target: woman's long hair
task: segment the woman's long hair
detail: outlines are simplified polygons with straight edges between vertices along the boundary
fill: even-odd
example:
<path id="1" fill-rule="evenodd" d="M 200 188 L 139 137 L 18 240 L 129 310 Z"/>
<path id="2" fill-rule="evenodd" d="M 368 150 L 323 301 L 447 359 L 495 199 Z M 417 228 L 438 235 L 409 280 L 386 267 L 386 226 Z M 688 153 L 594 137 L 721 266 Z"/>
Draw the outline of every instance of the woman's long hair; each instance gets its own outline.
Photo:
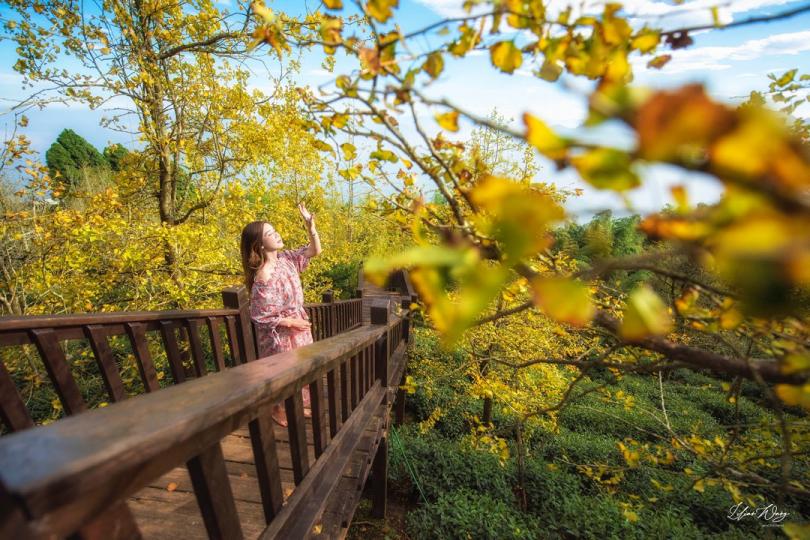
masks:
<path id="1" fill-rule="evenodd" d="M 240 247 L 241 257 L 245 283 L 249 295 L 252 288 L 257 270 L 263 265 L 266 259 L 262 241 L 264 225 L 268 222 L 264 221 L 255 221 L 246 225 L 243 229 L 241 235 Z"/>

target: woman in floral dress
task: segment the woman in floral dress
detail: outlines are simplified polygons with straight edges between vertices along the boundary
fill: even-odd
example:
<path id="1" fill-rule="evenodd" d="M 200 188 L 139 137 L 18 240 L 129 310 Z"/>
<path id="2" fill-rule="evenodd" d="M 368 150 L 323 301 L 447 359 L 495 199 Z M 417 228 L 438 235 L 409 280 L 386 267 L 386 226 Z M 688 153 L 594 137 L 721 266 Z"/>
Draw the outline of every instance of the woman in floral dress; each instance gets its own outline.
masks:
<path id="1" fill-rule="evenodd" d="M 303 305 L 303 293 L 300 274 L 307 266 L 310 258 L 318 255 L 322 251 L 313 216 L 301 202 L 298 208 L 306 224 L 309 237 L 309 245 L 293 250 L 281 250 L 284 246 L 282 238 L 272 225 L 263 221 L 250 222 L 243 230 L 241 236 L 241 254 L 246 286 L 250 292 L 250 306 L 251 318 L 255 323 L 260 358 L 312 343 L 311 325 Z M 282 402 L 273 406 L 273 419 L 282 426 L 288 425 Z M 302 390 L 306 417 L 310 415 L 310 403 L 308 387 Z"/>

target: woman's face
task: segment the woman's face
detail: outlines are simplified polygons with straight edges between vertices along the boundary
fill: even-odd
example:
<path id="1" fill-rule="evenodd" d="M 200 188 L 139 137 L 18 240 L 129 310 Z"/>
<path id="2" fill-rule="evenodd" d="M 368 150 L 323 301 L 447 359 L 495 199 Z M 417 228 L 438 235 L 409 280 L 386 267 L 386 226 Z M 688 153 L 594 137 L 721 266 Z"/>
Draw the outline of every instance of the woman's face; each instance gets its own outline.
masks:
<path id="1" fill-rule="evenodd" d="M 265 251 L 273 251 L 278 250 L 284 247 L 283 241 L 279 233 L 269 224 L 265 223 L 263 227 L 262 240 L 262 244 Z"/>

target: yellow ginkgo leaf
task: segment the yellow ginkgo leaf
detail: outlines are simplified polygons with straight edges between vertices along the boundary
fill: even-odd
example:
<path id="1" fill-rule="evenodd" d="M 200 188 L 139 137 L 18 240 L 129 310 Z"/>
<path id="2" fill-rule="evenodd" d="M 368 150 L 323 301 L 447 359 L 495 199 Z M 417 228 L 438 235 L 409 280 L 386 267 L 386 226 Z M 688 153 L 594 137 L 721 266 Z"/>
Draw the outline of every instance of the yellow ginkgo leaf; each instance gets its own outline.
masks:
<path id="1" fill-rule="evenodd" d="M 631 47 L 634 49 L 639 50 L 642 54 L 649 53 L 657 47 L 660 41 L 660 34 L 658 31 L 649 29 L 643 29 L 631 40 Z"/>
<path id="2" fill-rule="evenodd" d="M 343 5 L 341 0 L 323 0 L 324 5 L 329 9 L 336 10 L 342 9 Z"/>
<path id="3" fill-rule="evenodd" d="M 650 287 L 645 285 L 636 289 L 630 294 L 624 312 L 624 317 L 620 329 L 620 334 L 623 339 L 630 341 L 636 341 L 652 335 L 667 335 L 673 327 L 671 317 L 664 303 Z"/>
<path id="4" fill-rule="evenodd" d="M 522 63 L 522 54 L 512 41 L 504 41 L 495 44 L 490 47 L 490 56 L 492 64 L 504 72 L 512 74 L 516 68 L 520 67 Z"/>
<path id="5" fill-rule="evenodd" d="M 532 286 L 534 293 L 534 303 L 551 317 L 556 320 L 578 326 L 582 326 L 588 323 L 596 313 L 592 300 L 590 291 L 587 285 L 581 282 L 570 279 L 556 278 L 539 278 L 533 281 Z"/>
<path id="6" fill-rule="evenodd" d="M 442 128 L 452 132 L 458 131 L 458 121 L 459 113 L 456 111 L 450 111 L 450 112 L 434 115 L 437 122 Z"/>
<path id="7" fill-rule="evenodd" d="M 775 391 L 778 396 L 785 404 L 793 406 L 800 406 L 806 410 L 810 410 L 810 382 L 802 386 L 782 384 L 775 385 Z"/>
<path id="8" fill-rule="evenodd" d="M 398 7 L 398 0 L 369 0 L 366 6 L 366 11 L 368 15 L 380 22 L 386 22 L 393 14 L 393 9 Z"/>
<path id="9" fill-rule="evenodd" d="M 343 153 L 344 160 L 353 160 L 356 156 L 356 150 L 355 146 L 349 143 L 344 143 L 340 145 L 340 147 Z"/>
<path id="10" fill-rule="evenodd" d="M 546 123 L 530 114 L 526 112 L 523 116 L 523 120 L 526 127 L 526 139 L 529 144 L 533 146 L 549 159 L 556 160 L 565 158 L 567 151 L 567 144 L 566 140 L 556 134 Z"/>
<path id="11" fill-rule="evenodd" d="M 621 191 L 632 189 L 640 185 L 640 180 L 636 174 L 631 168 L 631 158 L 627 153 L 609 148 L 595 148 L 571 159 L 571 162 L 585 181 L 597 188 Z"/>
<path id="12" fill-rule="evenodd" d="M 660 69 L 672 59 L 672 55 L 667 54 L 657 56 L 651 60 L 647 64 L 647 68 Z"/>
<path id="13" fill-rule="evenodd" d="M 781 371 L 786 374 L 796 373 L 810 370 L 810 356 L 806 353 L 804 354 L 792 353 L 785 356 L 781 364 Z"/>
<path id="14" fill-rule="evenodd" d="M 423 64 L 422 69 L 432 77 L 430 78 L 436 79 L 442 72 L 444 67 L 444 63 L 442 55 L 440 52 L 434 52 L 429 55 L 425 63 Z"/>

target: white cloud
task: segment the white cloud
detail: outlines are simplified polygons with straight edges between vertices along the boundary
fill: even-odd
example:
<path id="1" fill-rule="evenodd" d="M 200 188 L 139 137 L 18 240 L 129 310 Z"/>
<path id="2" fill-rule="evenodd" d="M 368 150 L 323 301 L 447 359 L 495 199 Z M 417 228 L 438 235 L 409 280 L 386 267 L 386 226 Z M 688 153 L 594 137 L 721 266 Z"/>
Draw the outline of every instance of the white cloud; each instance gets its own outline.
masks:
<path id="1" fill-rule="evenodd" d="M 753 10 L 788 4 L 792 0 L 727 0 L 723 3 L 716 0 L 694 0 L 678 5 L 663 1 L 649 0 L 623 0 L 624 12 L 633 18 L 639 27 L 645 24 L 670 29 L 714 23 L 711 8 L 717 7 L 719 20 L 725 24 L 737 19 L 736 16 Z M 580 1 L 562 0 L 550 0 L 546 5 L 551 18 L 570 6 L 574 17 L 584 14 L 600 14 L 604 9 L 605 1 L 587 0 Z M 416 0 L 443 17 L 458 17 L 467 15 L 460 0 Z M 478 6 L 472 13 L 487 11 L 487 6 Z"/>
<path id="2" fill-rule="evenodd" d="M 336 77 L 335 73 L 329 71 L 321 68 L 317 69 L 312 69 L 307 71 L 307 75 L 318 77 Z"/>
<path id="3" fill-rule="evenodd" d="M 714 71 L 730 69 L 734 62 L 754 60 L 765 56 L 784 55 L 796 55 L 806 51 L 810 51 L 810 31 L 796 32 L 772 35 L 766 38 L 747 41 L 735 46 L 709 46 L 671 51 L 672 59 L 664 69 L 667 74 L 671 74 L 689 71 Z M 635 57 L 633 60 L 636 70 L 647 63 L 647 57 Z M 770 71 L 779 71 L 777 68 Z"/>

